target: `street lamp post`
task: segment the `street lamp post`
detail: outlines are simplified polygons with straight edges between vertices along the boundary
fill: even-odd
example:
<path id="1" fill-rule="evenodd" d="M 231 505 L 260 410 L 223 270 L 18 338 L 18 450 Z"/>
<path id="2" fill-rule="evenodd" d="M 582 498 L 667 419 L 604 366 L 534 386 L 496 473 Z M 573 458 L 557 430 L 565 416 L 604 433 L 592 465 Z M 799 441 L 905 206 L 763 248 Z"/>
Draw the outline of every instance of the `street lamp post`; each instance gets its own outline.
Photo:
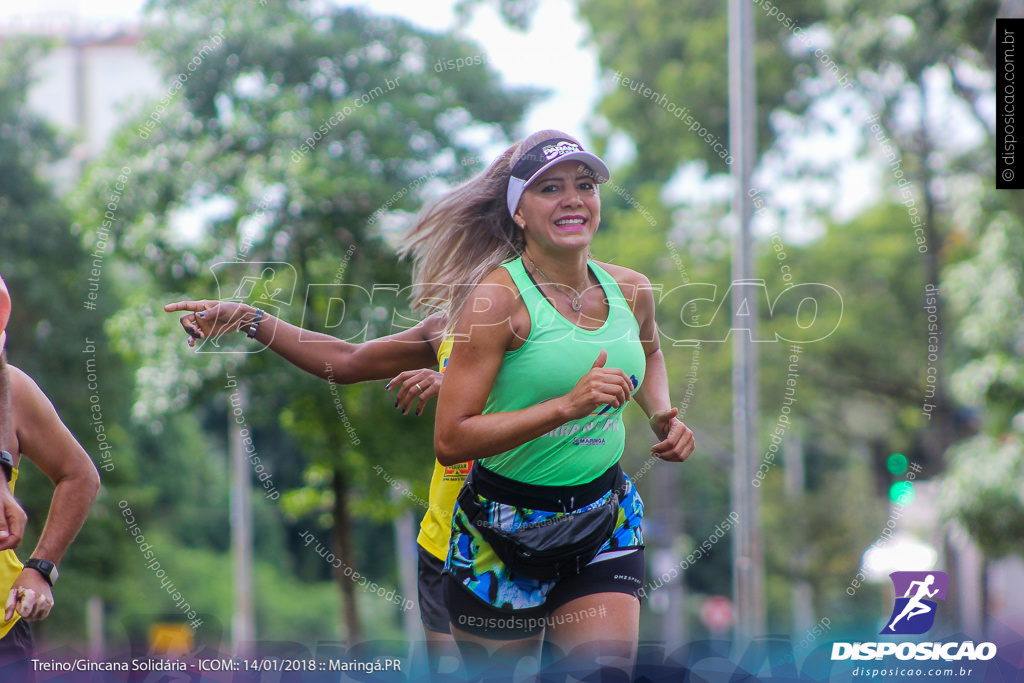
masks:
<path id="1" fill-rule="evenodd" d="M 731 491 L 734 508 L 741 520 L 733 533 L 733 589 L 736 612 L 734 643 L 741 647 L 764 631 L 764 584 L 759 512 L 759 488 L 752 485 L 756 469 L 757 391 L 757 357 L 756 352 L 757 294 L 761 288 L 752 286 L 753 266 L 751 231 L 752 207 L 749 191 L 756 150 L 755 128 L 756 116 L 753 55 L 754 41 L 752 6 L 749 0 L 729 0 L 729 116 L 731 167 L 734 189 L 732 208 L 736 229 L 732 263 L 733 420 L 734 456 Z"/>

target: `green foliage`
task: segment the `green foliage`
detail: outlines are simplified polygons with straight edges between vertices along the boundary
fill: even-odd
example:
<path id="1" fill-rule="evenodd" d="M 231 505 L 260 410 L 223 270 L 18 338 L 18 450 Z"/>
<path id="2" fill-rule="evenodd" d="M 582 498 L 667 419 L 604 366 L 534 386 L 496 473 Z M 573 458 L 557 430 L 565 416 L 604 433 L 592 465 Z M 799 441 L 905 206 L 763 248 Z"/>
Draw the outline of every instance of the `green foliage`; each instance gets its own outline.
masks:
<path id="1" fill-rule="evenodd" d="M 242 359 L 260 374 L 253 385 L 253 396 L 274 396 L 285 386 L 294 400 L 326 393 L 324 385 L 304 380 L 269 355 L 186 354 L 169 315 L 150 320 L 159 303 L 174 298 L 228 296 L 208 268 L 223 260 L 286 262 L 297 275 L 293 295 L 279 314 L 313 329 L 327 329 L 327 297 L 304 298 L 309 284 L 333 283 L 345 247 L 355 248 L 343 281 L 362 284 L 408 282 L 380 231 L 369 218 L 403 189 L 409 198 L 393 205 L 401 209 L 418 200 L 417 183 L 430 178 L 456 180 L 466 173 L 461 161 L 473 152 L 462 133 L 473 126 L 506 134 L 528 101 L 526 94 L 499 91 L 486 67 L 437 74 L 431 67 L 436 61 L 474 50 L 470 45 L 416 30 L 401 21 L 334 9 L 322 14 L 302 2 L 255 12 L 241 6 L 216 2 L 154 3 L 178 30 L 151 36 L 172 81 L 192 53 L 210 48 L 176 95 L 152 107 L 164 117 L 149 131 L 144 117 L 122 131 L 112 151 L 92 169 L 78 198 L 84 224 L 95 218 L 100 197 L 120 166 L 135 169 L 118 217 L 123 223 L 118 252 L 135 267 L 134 274 L 153 283 L 122 315 L 122 329 L 146 325 L 146 342 L 118 341 L 122 352 L 138 354 L 141 407 L 155 418 L 154 404 L 180 408 L 182 396 L 206 379 L 212 389 Z M 353 341 L 395 331 L 387 321 L 373 320 L 378 302 L 359 286 L 338 289 L 347 306 L 345 320 L 329 330 Z M 195 219 L 197 236 L 183 239 L 175 221 L 203 203 L 229 207 L 211 220 Z M 295 425 L 339 422 L 329 401 L 295 408 Z M 232 27 L 215 48 L 209 36 L 224 25 Z M 357 389 L 341 389 L 342 403 L 347 406 Z"/>
<path id="2" fill-rule="evenodd" d="M 580 0 L 579 13 L 590 26 L 602 69 L 632 80 L 629 87 L 616 83 L 604 96 L 597 110 L 615 129 L 625 132 L 635 145 L 637 155 L 633 170 L 639 180 L 666 179 L 686 160 L 703 160 L 712 173 L 729 170 L 715 142 L 730 148 L 728 129 L 728 68 L 727 3 L 675 2 L 669 3 L 650 1 L 625 4 L 602 0 Z M 792 72 L 797 63 L 809 61 L 806 55 L 796 57 L 785 49 L 790 30 L 763 11 L 753 8 L 757 39 L 754 52 L 758 76 L 756 93 L 759 148 L 770 148 L 773 139 L 768 113 L 784 105 L 793 84 Z M 786 2 L 785 12 L 797 25 L 810 26 L 824 16 L 819 2 Z M 644 94 L 644 88 L 650 88 L 655 94 Z"/>
<path id="3" fill-rule="evenodd" d="M 953 391 L 967 405 L 984 406 L 988 413 L 987 430 L 994 435 L 1009 430 L 1014 416 L 1024 410 L 1024 374 L 1021 370 L 1021 357 L 1024 353 L 1024 271 L 1024 230 L 1018 217 L 1008 212 L 999 212 L 981 233 L 976 255 L 950 269 L 947 280 L 951 306 L 964 316 L 956 332 L 956 339 L 965 356 L 963 364 L 951 376 Z"/>
<path id="4" fill-rule="evenodd" d="M 578 13 L 589 27 L 602 71 L 615 75 L 596 110 L 612 127 L 596 123 L 590 132 L 602 150 L 613 132 L 625 133 L 637 153 L 628 170 L 631 180 L 637 183 L 652 181 L 663 183 L 686 161 L 701 160 L 712 173 L 728 171 L 729 140 L 728 121 L 728 2 L 666 2 L 653 0 L 625 3 L 608 0 L 578 0 Z M 794 70 L 815 61 L 809 50 L 787 49 L 794 27 L 810 28 L 826 16 L 820 3 L 798 0 L 785 3 L 783 20 L 768 11 L 773 3 L 752 7 L 757 41 L 754 50 L 756 69 L 757 135 L 761 151 L 770 148 L 774 139 L 769 114 L 781 106 L 800 113 L 809 102 L 795 90 Z M 533 0 L 462 0 L 463 12 L 480 3 L 495 6 L 508 23 L 521 28 L 527 25 L 537 6 Z"/>
<path id="5" fill-rule="evenodd" d="M 858 66 L 869 66 L 877 75 L 887 69 L 900 70 L 909 80 L 920 83 L 925 71 L 939 64 L 955 65 L 958 61 L 985 64 L 984 52 L 991 36 L 992 21 L 997 15 L 999 4 L 996 0 L 901 0 L 895 3 L 876 0 L 842 0 L 830 4 L 829 27 L 834 34 L 837 55 Z"/>
<path id="6" fill-rule="evenodd" d="M 827 398 L 860 397 L 869 402 L 885 401 L 883 411 L 898 414 L 898 406 L 920 406 L 924 391 L 926 353 L 925 279 L 904 208 L 881 205 L 865 212 L 847 224 L 830 227 L 823 239 L 801 249 L 787 249 L 787 261 L 799 282 L 826 284 L 836 289 L 842 298 L 841 306 L 818 312 L 830 322 L 824 328 L 831 328 L 833 319 L 838 323 L 833 334 L 819 342 L 807 344 L 801 379 L 802 387 L 828 393 Z M 778 311 L 786 334 L 795 334 L 793 310 Z M 781 285 L 778 262 L 766 267 L 770 279 Z M 922 426 L 921 417 L 902 427 L 912 429 Z"/>
<path id="7" fill-rule="evenodd" d="M 0 167 L 4 174 L 4 217 L 16 225 L 35 216 L 53 215 L 64 209 L 58 204 L 44 204 L 38 201 L 39 196 L 52 196 L 52 190 L 39 172 L 44 165 L 57 160 L 66 150 L 66 141 L 60 140 L 51 126 L 25 106 L 27 91 L 32 82 L 31 70 L 27 66 L 37 61 L 46 53 L 47 44 L 35 39 L 14 37 L 5 40 L 1 46 L 3 57 L 0 67 L 3 78 L 0 82 L 0 120 L 4 120 L 4 127 L 0 132 Z"/>
<path id="8" fill-rule="evenodd" d="M 44 175 L 45 165 L 64 152 L 65 143 L 36 115 L 27 110 L 26 101 L 31 62 L 40 59 L 44 49 L 40 44 L 20 41 L 4 42 L 0 69 L 0 226 L 0 266 L 14 303 L 8 331 L 9 361 L 33 376 L 47 394 L 54 397 L 75 434 L 85 433 L 88 422 L 87 400 L 84 382 L 70 380 L 84 376 L 86 339 L 98 340 L 104 312 L 112 310 L 109 304 L 89 318 L 81 314 L 88 290 L 89 262 L 85 253 L 68 231 L 69 213 Z M 99 347 L 98 363 L 102 365 L 110 357 Z"/>
<path id="9" fill-rule="evenodd" d="M 401 500 L 389 505 L 390 485 L 372 469 L 379 465 L 389 477 L 413 481 L 423 498 L 430 467 L 430 417 L 400 417 L 380 384 L 339 388 L 299 372 L 268 352 L 226 337 L 220 349 L 206 343 L 198 354 L 186 347 L 176 317 L 160 312 L 162 304 L 180 299 L 230 298 L 245 276 L 279 292 L 264 307 L 287 321 L 358 343 L 411 325 L 399 288 L 408 285 L 407 268 L 396 262 L 393 248 L 402 213 L 415 207 L 441 183 L 460 181 L 479 166 L 474 140 L 507 137 L 532 97 L 530 91 L 502 89 L 489 67 L 437 71 L 435 64 L 480 53 L 478 45 L 414 28 L 403 21 L 316 3 L 272 0 L 258 7 L 216 0 L 156 1 L 148 5 L 155 23 L 146 38 L 167 79 L 167 91 L 117 134 L 109 151 L 90 168 L 73 199 L 84 239 L 91 242 L 108 192 L 121 175 L 129 178 L 115 214 L 117 257 L 131 290 L 106 327 L 114 347 L 135 371 L 135 417 L 158 443 L 189 421 L 175 415 L 193 406 L 201 435 L 187 440 L 193 452 L 171 460 L 180 470 L 151 467 L 170 488 L 153 493 L 148 513 L 177 510 L 176 534 L 191 535 L 188 544 L 223 551 L 228 523 L 212 524 L 226 504 L 225 435 L 237 416 L 226 419 L 229 379 L 245 386 L 249 398 L 242 415 L 260 459 L 284 497 L 283 507 L 260 500 L 256 518 L 260 557 L 288 557 L 306 573 L 314 563 L 295 541 L 296 529 L 334 526 L 335 492 L 358 514 L 384 521 L 411 504 Z M 180 469 L 195 465 L 203 478 L 193 482 L 194 507 L 179 509 L 167 495 L 185 483 Z M 390 574 L 394 566 L 365 557 L 364 542 L 345 560 L 350 566 Z M 367 540 L 359 521 L 354 538 Z M 275 275 L 263 277 L 270 261 Z"/>
<path id="10" fill-rule="evenodd" d="M 486 66 L 438 74 L 432 67 L 439 60 L 461 57 L 477 49 L 467 43 L 417 30 L 399 20 L 375 17 L 355 10 L 315 9 L 311 3 L 271 3 L 259 13 L 242 4 L 205 1 L 154 3 L 154 9 L 179 30 L 151 34 L 155 50 L 178 94 L 153 104 L 158 123 L 142 119 L 126 129 L 111 160 L 122 159 L 140 174 L 124 216 L 131 227 L 123 242 L 126 252 L 173 282 L 186 282 L 217 260 L 235 255 L 248 221 L 260 226 L 247 260 L 270 255 L 305 267 L 317 255 L 338 257 L 353 241 L 359 249 L 353 268 L 390 253 L 366 219 L 395 193 L 427 175 L 450 179 L 464 173 L 460 162 L 475 152 L 463 134 L 470 127 L 506 135 L 529 100 L 527 92 L 505 92 L 494 87 L 495 76 Z M 214 200 L 229 202 L 228 214 L 205 225 L 209 239 L 185 246 L 167 223 L 176 210 Z M 201 63 L 180 87 L 175 79 L 193 54 Z M 415 206 L 420 193 L 412 192 L 396 208 Z M 333 275 L 337 260 L 323 270 Z"/>
<path id="11" fill-rule="evenodd" d="M 198 547 L 183 547 L 172 529 L 161 530 L 154 519 L 145 530 L 147 542 L 151 542 L 165 576 L 158 577 L 138 551 L 126 557 L 127 573 L 118 585 L 118 607 L 114 621 L 125 629 L 125 637 L 145 640 L 149 626 L 155 621 L 186 622 L 186 617 L 171 594 L 176 590 L 207 625 L 219 624 L 225 627 L 231 623 L 233 592 L 229 558 L 222 553 Z M 287 561 L 277 555 L 276 560 L 258 560 L 253 569 L 254 590 L 253 595 L 258 634 L 261 639 L 306 642 L 338 638 L 337 622 L 338 596 L 330 582 L 297 582 Z M 113 629 L 115 647 L 119 642 L 118 629 Z M 381 636 L 390 632 L 382 629 Z"/>
<path id="12" fill-rule="evenodd" d="M 466 21 L 476 6 L 485 2 L 495 6 L 504 20 L 511 25 L 521 30 L 525 30 L 530 27 L 533 15 L 539 7 L 539 0 L 459 0 L 455 6 L 456 13 L 462 21 Z"/>
<path id="13" fill-rule="evenodd" d="M 1024 529 L 1024 512 L 1021 434 L 1024 429 L 1024 374 L 1021 369 L 1024 310 L 1024 230 L 1017 215 L 1005 209 L 996 213 L 982 230 L 976 254 L 949 270 L 950 305 L 963 316 L 955 337 L 963 359 L 951 377 L 952 390 L 965 404 L 983 410 L 982 432 L 949 451 L 950 468 L 943 487 L 943 513 L 961 523 L 990 557 L 1024 553 L 1020 540 Z"/>
<path id="14" fill-rule="evenodd" d="M 327 565 L 296 537 L 301 528 L 329 543 L 337 472 L 353 514 L 353 557 L 343 559 L 384 585 L 397 585 L 389 523 L 398 513 L 423 511 L 384 479 L 406 482 L 417 497 L 427 498 L 432 415 L 399 416 L 381 383 L 334 388 L 237 339 L 225 340 L 225 353 L 196 353 L 185 346 L 177 320 L 160 309 L 167 300 L 229 297 L 239 276 L 259 276 L 263 261 L 294 271 L 294 294 L 278 311 L 288 321 L 358 342 L 397 331 L 407 313 L 397 290 L 408 283 L 407 269 L 392 257 L 395 239 L 409 215 L 444 182 L 457 182 L 477 167 L 474 140 L 508 138 L 530 100 L 531 91 L 502 89 L 488 66 L 438 72 L 434 64 L 481 53 L 478 45 L 366 13 L 303 1 L 152 0 L 148 42 L 164 71 L 166 92 L 121 131 L 72 195 L 70 212 L 41 171 L 67 150 L 62 140 L 23 106 L 29 70 L 39 49 L 7 41 L 0 66 L 0 265 L 14 296 L 10 357 L 37 379 L 88 451 L 97 456 L 82 354 L 86 338 L 96 343 L 106 430 L 116 461 L 88 523 L 68 555 L 55 612 L 42 628 L 49 639 L 80 639 L 85 595 L 104 598 L 113 642 L 144 637 L 148 623 L 175 610 L 126 534 L 117 501 L 128 500 L 181 592 L 213 622 L 231 623 L 227 493 L 228 372 L 248 386 L 247 424 L 283 498 L 268 502 L 254 489 L 258 637 L 307 642 L 338 639 L 340 602 Z M 786 5 L 790 27 L 755 4 L 759 150 L 776 150 L 790 172 L 807 172 L 778 138 L 782 119 L 801 135 L 838 125 L 815 104 L 862 104 L 880 117 L 940 238 L 929 242 L 934 265 L 922 264 L 905 207 L 883 202 L 810 243 L 784 245 L 795 283 L 825 283 L 840 292 L 843 307 L 819 309 L 817 324 L 838 327 L 825 339 L 803 345 L 792 431 L 804 435 L 807 489 L 801 501 L 786 498 L 781 461 L 772 466 L 762 488 L 769 612 L 783 629 L 791 580 L 811 581 L 818 609 L 842 622 L 859 618 L 844 591 L 884 520 L 885 499 L 871 491 L 882 458 L 895 448 L 911 454 L 923 427 L 927 333 L 923 288 L 942 264 L 956 263 L 942 283 L 957 325 L 951 385 L 958 399 L 983 411 L 985 432 L 950 451 L 943 506 L 993 556 L 1022 552 L 1020 415 L 1024 408 L 1021 210 L 1024 199 L 982 191 L 970 177 L 990 172 L 987 145 L 959 147 L 939 121 L 916 116 L 919 101 L 937 107 L 924 85 L 948 77 L 949 108 L 977 116 L 987 91 L 964 74 L 990 68 L 983 55 L 997 3 L 956 0 L 801 2 Z M 685 504 L 682 529 L 664 530 L 671 515 L 649 504 L 651 539 L 675 537 L 673 552 L 698 545 L 729 512 L 731 367 L 728 232 L 723 207 L 675 206 L 663 189 L 680 166 L 696 160 L 714 174 L 727 168 L 707 139 L 728 144 L 726 3 L 580 0 L 603 69 L 647 86 L 708 130 L 704 140 L 664 103 L 616 83 L 606 85 L 591 132 L 599 150 L 626 138 L 637 155 L 603 190 L 603 225 L 593 255 L 643 272 L 659 287 L 657 316 L 674 400 L 698 435 L 698 453 L 680 468 L 648 463 L 649 432 L 637 410 L 630 410 L 624 466 L 650 501 L 663 483 Z M 759 243 L 758 270 L 775 310 L 760 307 L 762 334 L 799 335 L 796 301 L 788 300 L 775 242 Z M 789 368 L 789 344 L 760 344 L 762 446 L 776 425 Z M 693 594 L 729 593 L 727 538 L 685 574 Z M 399 638 L 399 611 L 355 587 L 370 639 Z M 815 33 L 842 71 L 855 75 L 853 98 L 789 30 L 796 25 Z M 28 465 L 17 489 L 35 519 L 42 519 L 52 486 Z M 525 27 L 538 4 L 532 0 L 463 0 L 461 12 L 487 1 L 515 26 Z M 96 311 L 82 309 L 100 237 L 107 245 Z M 714 285 L 714 299 L 683 307 L 687 283 Z M 104 224 L 111 195 L 127 173 L 112 220 Z M 858 155 L 875 146 L 865 130 Z M 255 265 L 211 267 L 234 259 Z M 877 462 L 858 457 L 866 443 Z"/>
<path id="15" fill-rule="evenodd" d="M 112 463 L 101 471 L 103 488 L 87 522 L 61 565 L 62 581 L 57 590 L 57 606 L 46 623 L 50 633 L 78 633 L 84 620 L 84 599 L 92 595 L 111 596 L 122 571 L 116 560 L 129 546 L 115 504 L 125 493 L 127 484 L 134 479 L 136 461 L 133 434 L 129 425 L 130 391 L 126 391 L 128 371 L 107 345 L 101 321 L 118 307 L 109 274 L 97 282 L 103 295 L 95 299 L 95 310 L 85 310 L 97 255 L 87 252 L 70 231 L 71 214 L 47 178 L 48 166 L 67 150 L 65 142 L 26 105 L 31 69 L 44 53 L 44 45 L 32 41 L 10 40 L 0 45 L 0 270 L 11 291 L 13 304 L 7 347 L 10 363 L 29 373 L 52 402 L 61 418 L 98 465 Z M 19 552 L 25 559 L 38 541 L 53 492 L 53 483 L 27 460 L 23 458 L 16 494 L 31 519 Z M 88 390 L 90 372 L 98 388 Z M 88 252 L 97 251 L 93 241 Z"/>
<path id="16" fill-rule="evenodd" d="M 1019 434 L 1011 434 L 998 439 L 985 435 L 976 436 L 954 447 L 949 453 L 951 464 L 943 489 L 943 509 L 962 524 L 989 557 L 997 558 L 1012 554 L 1020 556 L 1024 551 L 1024 451 Z"/>

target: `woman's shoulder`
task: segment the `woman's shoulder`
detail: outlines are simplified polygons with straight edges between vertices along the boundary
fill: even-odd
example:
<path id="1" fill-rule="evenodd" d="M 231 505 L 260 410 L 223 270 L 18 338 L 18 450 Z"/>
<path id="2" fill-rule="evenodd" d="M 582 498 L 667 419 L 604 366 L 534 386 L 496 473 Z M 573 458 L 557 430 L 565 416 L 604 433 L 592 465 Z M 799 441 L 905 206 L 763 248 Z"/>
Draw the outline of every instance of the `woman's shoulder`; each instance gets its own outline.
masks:
<path id="1" fill-rule="evenodd" d="M 481 280 L 474 288 L 472 298 L 477 299 L 485 298 L 491 301 L 491 308 L 511 307 L 516 305 L 519 301 L 519 291 L 512 276 L 506 268 L 498 266 L 485 276 Z"/>
<path id="2" fill-rule="evenodd" d="M 634 291 L 638 288 L 650 289 L 651 285 L 650 281 L 644 274 L 626 267 L 609 263 L 594 261 L 594 263 L 604 270 L 614 279 L 627 298 L 631 298 L 631 295 L 626 290 Z"/>
<path id="3" fill-rule="evenodd" d="M 464 303 L 457 327 L 464 332 L 471 329 L 489 330 L 489 333 L 496 333 L 507 334 L 509 338 L 516 337 L 524 340 L 529 330 L 529 318 L 518 289 L 510 273 L 504 268 L 499 266 L 486 275 L 474 288 L 467 301 Z"/>
<path id="4" fill-rule="evenodd" d="M 515 283 L 511 273 L 504 265 L 499 265 L 482 278 L 478 287 L 509 287 L 516 291 Z"/>
<path id="5" fill-rule="evenodd" d="M 625 267 L 612 264 L 595 262 L 602 268 L 615 280 L 622 294 L 640 325 L 642 330 L 653 322 L 654 304 L 654 294 L 651 282 L 645 275 L 639 272 Z"/>

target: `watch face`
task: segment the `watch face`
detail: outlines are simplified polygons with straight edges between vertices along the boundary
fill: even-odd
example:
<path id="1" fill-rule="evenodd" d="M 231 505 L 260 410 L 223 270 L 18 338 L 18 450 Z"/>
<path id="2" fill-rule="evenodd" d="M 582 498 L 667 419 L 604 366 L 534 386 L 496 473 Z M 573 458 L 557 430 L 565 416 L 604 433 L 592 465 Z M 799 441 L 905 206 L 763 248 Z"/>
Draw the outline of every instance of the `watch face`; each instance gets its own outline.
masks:
<path id="1" fill-rule="evenodd" d="M 48 582 L 51 586 L 58 580 L 58 571 L 56 565 L 51 561 L 32 558 L 25 562 L 25 566 L 37 570 L 47 578 Z"/>

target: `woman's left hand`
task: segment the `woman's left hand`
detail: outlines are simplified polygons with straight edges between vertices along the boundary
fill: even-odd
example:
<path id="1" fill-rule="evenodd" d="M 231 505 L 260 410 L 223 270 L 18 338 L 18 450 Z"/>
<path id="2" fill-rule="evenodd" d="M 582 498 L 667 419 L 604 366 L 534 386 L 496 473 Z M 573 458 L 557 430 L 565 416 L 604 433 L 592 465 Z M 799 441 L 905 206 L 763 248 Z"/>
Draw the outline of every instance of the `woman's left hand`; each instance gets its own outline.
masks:
<path id="1" fill-rule="evenodd" d="M 415 400 L 416 404 L 416 416 L 420 415 L 428 401 L 439 394 L 443 375 L 429 368 L 402 372 L 390 381 L 385 389 L 389 390 L 394 387 L 400 387 L 396 397 L 396 408 L 400 408 L 402 413 L 406 414 Z"/>
<path id="2" fill-rule="evenodd" d="M 241 330 L 247 314 L 251 316 L 251 308 L 237 302 L 209 300 L 181 301 L 165 305 L 164 310 L 168 312 L 186 311 L 190 312 L 180 318 L 180 324 L 189 336 L 188 345 L 192 348 L 198 340 L 214 337 Z"/>
<path id="3" fill-rule="evenodd" d="M 674 407 L 668 410 L 656 412 L 649 420 L 650 425 L 655 434 L 663 440 L 651 447 L 652 456 L 671 462 L 683 462 L 688 458 L 695 448 L 694 436 L 691 430 L 677 418 L 678 409 Z"/>

